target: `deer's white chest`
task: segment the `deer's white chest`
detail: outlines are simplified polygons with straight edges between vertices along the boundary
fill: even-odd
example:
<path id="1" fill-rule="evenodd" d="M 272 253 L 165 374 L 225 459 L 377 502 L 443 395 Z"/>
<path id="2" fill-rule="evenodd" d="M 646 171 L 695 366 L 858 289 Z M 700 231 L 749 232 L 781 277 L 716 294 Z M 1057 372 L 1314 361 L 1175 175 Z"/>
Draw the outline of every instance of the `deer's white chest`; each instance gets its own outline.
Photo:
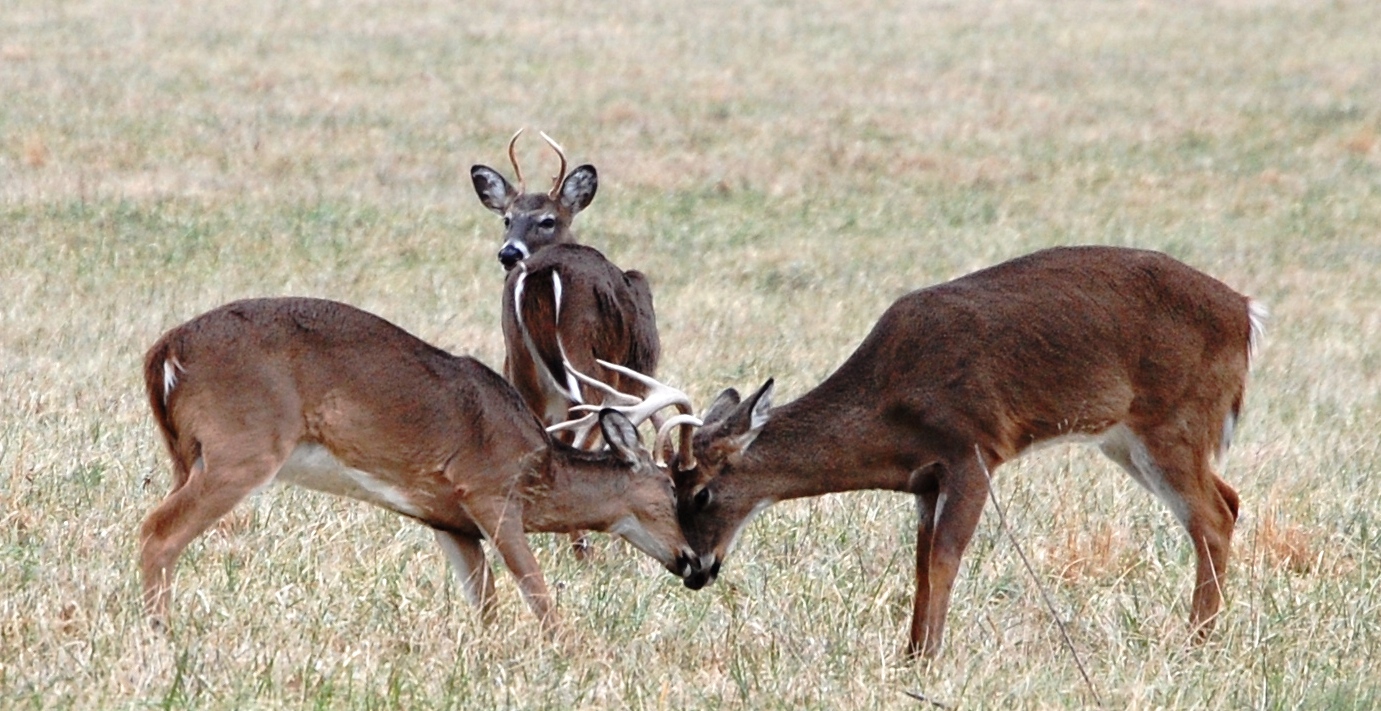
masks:
<path id="1" fill-rule="evenodd" d="M 422 511 L 411 499 L 407 491 L 380 476 L 346 466 L 327 449 L 319 444 L 305 443 L 297 446 L 290 457 L 280 469 L 274 480 L 277 483 L 290 484 L 330 494 L 348 497 L 367 502 L 395 512 L 414 517 L 421 517 Z"/>

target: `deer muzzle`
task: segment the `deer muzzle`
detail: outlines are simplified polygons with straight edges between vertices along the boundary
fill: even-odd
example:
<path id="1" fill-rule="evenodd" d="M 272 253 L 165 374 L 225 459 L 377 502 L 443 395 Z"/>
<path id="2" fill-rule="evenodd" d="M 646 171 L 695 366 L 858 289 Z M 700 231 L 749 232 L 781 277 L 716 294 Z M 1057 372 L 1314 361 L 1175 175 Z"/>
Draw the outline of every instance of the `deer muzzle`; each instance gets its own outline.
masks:
<path id="1" fill-rule="evenodd" d="M 682 576 L 684 585 L 691 590 L 698 590 L 715 581 L 720 569 L 720 562 L 715 554 L 711 553 L 699 557 L 692 562 L 690 573 Z"/>
<path id="2" fill-rule="evenodd" d="M 507 242 L 498 253 L 498 258 L 505 270 L 511 270 L 519 262 L 528 256 L 527 252 L 519 243 L 513 242 Z"/>

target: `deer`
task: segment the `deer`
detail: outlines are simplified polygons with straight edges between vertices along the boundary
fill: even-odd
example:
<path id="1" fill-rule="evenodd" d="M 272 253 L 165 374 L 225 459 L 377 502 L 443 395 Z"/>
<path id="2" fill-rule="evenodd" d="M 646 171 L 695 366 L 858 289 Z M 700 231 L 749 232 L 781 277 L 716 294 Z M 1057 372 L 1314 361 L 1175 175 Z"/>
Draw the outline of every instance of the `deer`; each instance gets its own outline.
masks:
<path id="1" fill-rule="evenodd" d="M 487 622 L 494 618 L 495 585 L 481 542 L 487 540 L 516 579 L 523 598 L 547 634 L 555 634 L 560 622 L 540 567 L 526 541 L 525 532 L 605 531 L 623 538 L 679 577 L 689 573 L 691 551 L 677 522 L 671 476 L 642 446 L 636 425 L 668 402 L 689 402 L 684 394 L 645 377 L 652 402 L 623 397 L 620 405 L 590 414 L 608 447 L 597 452 L 578 449 L 554 440 L 508 382 L 478 360 L 439 350 L 383 318 L 339 302 L 308 298 L 265 298 L 230 302 L 169 330 L 146 352 L 144 380 L 154 419 L 172 461 L 172 490 L 147 516 L 140 530 L 143 600 L 154 629 L 165 631 L 175 563 L 187 545 L 252 493 L 276 482 L 360 500 L 416 520 L 430 529 L 461 582 L 465 595 Z"/>
<path id="2" fill-rule="evenodd" d="M 560 168 L 549 193 L 527 192 L 514 149 L 522 128 L 509 141 L 508 154 L 519 186 L 515 188 L 496 170 L 483 165 L 472 166 L 472 180 L 482 204 L 503 217 L 506 231 L 499 259 L 508 272 L 503 295 L 502 324 L 505 341 L 505 374 L 548 426 L 567 420 L 570 407 L 602 396 L 593 386 L 580 384 L 564 367 L 569 362 L 576 373 L 594 373 L 599 359 L 654 378 L 661 352 L 651 291 L 642 272 L 621 270 L 595 248 L 577 244 L 570 228 L 573 217 L 591 203 L 597 188 L 597 175 L 593 165 L 584 164 L 567 174 L 565 149 L 544 133 L 540 134 L 560 159 Z M 645 392 L 641 381 L 613 370 L 605 380 L 618 391 L 638 396 Z"/>
<path id="3" fill-rule="evenodd" d="M 772 407 L 772 378 L 744 400 L 730 387 L 713 400 L 693 438 L 691 459 L 674 464 L 680 521 L 697 558 L 683 584 L 696 590 L 714 581 L 746 524 L 777 501 L 859 490 L 887 490 L 914 495 L 918 514 L 913 612 L 906 654 L 932 659 L 940 649 L 955 576 L 990 494 L 990 471 L 1034 449 L 1064 440 L 1095 442 L 1102 452 L 1166 505 L 1188 533 L 1197 558 L 1190 622 L 1194 640 L 1208 636 L 1219 610 L 1240 497 L 1212 468 L 1226 453 L 1243 406 L 1247 378 L 1266 314 L 1264 307 L 1215 279 L 1162 253 L 1128 248 L 1084 246 L 1042 250 L 903 296 L 890 306 L 851 356 L 821 384 L 788 404 Z"/>
<path id="4" fill-rule="evenodd" d="M 576 379 L 571 373 L 605 373 L 604 381 L 620 392 L 639 397 L 648 394 L 641 379 L 618 370 L 596 368 L 601 360 L 654 378 L 661 351 L 651 290 L 645 275 L 635 270 L 623 271 L 594 248 L 575 243 L 571 220 L 592 201 L 599 184 L 594 166 L 585 163 L 568 174 L 565 150 L 544 132 L 539 134 L 558 156 L 561 165 L 548 192 L 527 192 L 515 150 L 522 128 L 509 141 L 508 154 L 518 185 L 515 189 L 498 171 L 483 165 L 472 166 L 471 176 L 481 204 L 504 218 L 505 238 L 498 256 L 507 273 L 503 294 L 501 319 L 505 345 L 504 374 L 547 426 L 568 420 L 573 406 L 603 401 L 603 392 Z M 574 535 L 572 543 L 578 557 L 584 557 L 590 548 L 580 533 Z M 579 446 L 598 446 L 597 436 L 585 441 L 569 440 Z M 658 414 L 653 420 L 659 427 L 664 420 Z"/>

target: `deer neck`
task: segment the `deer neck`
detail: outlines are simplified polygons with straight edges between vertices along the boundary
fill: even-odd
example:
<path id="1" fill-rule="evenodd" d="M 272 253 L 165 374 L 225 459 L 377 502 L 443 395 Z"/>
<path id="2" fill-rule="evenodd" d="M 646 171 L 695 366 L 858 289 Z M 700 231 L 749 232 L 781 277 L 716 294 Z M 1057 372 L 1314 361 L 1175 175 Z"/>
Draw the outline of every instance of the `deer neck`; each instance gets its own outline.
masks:
<path id="1" fill-rule="evenodd" d="M 897 441 L 896 432 L 884 425 L 873 404 L 851 404 L 844 400 L 814 391 L 793 402 L 773 410 L 767 423 L 734 468 L 735 475 L 755 479 L 767 498 L 778 500 L 816 496 L 829 493 L 874 489 L 900 491 L 909 491 L 911 471 L 916 468 L 905 450 L 906 442 Z"/>
<path id="2" fill-rule="evenodd" d="M 544 475 L 531 481 L 525 490 L 524 523 L 527 531 L 560 533 L 580 530 L 606 531 L 628 512 L 621 499 L 632 472 L 628 467 L 620 465 L 604 453 L 594 453 L 558 446 L 552 453 L 551 467 Z"/>

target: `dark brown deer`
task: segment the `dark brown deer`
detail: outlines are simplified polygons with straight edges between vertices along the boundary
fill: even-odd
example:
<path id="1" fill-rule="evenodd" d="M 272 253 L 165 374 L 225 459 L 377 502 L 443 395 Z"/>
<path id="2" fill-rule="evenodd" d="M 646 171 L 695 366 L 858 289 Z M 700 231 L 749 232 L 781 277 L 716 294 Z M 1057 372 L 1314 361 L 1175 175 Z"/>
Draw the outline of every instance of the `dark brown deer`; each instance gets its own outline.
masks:
<path id="1" fill-rule="evenodd" d="M 1226 449 L 1243 404 L 1249 365 L 1265 311 L 1221 282 L 1158 252 L 1105 247 L 1048 249 L 904 296 L 890 307 L 852 356 L 819 386 L 788 405 L 771 407 L 772 380 L 743 402 L 732 388 L 723 392 L 706 413 L 694 440 L 695 465 L 678 466 L 678 505 L 684 530 L 699 558 L 685 584 L 695 590 L 714 580 L 741 530 L 758 512 L 778 501 L 868 488 L 914 494 L 917 503 L 916 592 L 908 650 L 931 657 L 939 650 L 954 578 L 989 494 L 988 472 L 1036 446 L 1064 438 L 1096 441 L 1104 453 L 1164 502 L 1188 531 L 1198 560 L 1190 623 L 1200 635 L 1207 634 L 1219 609 L 1239 500 L 1234 490 L 1214 473 L 1211 462 Z"/>
<path id="2" fill-rule="evenodd" d="M 609 449 L 593 453 L 554 442 L 511 385 L 478 361 L 442 352 L 383 319 L 341 303 L 300 297 L 239 301 L 217 308 L 167 332 L 147 353 L 144 370 L 148 397 L 173 463 L 173 489 L 145 520 L 141 533 L 144 600 L 156 627 L 164 627 L 174 566 L 184 547 L 251 493 L 275 481 L 366 501 L 430 526 L 470 597 L 489 618 L 495 590 L 480 540 L 487 539 L 516 578 L 526 602 L 549 632 L 558 624 L 550 595 L 524 531 L 566 532 L 588 529 L 618 534 L 680 576 L 690 573 L 690 550 L 676 521 L 671 476 L 640 446 L 635 423 L 652 415 L 644 405 L 602 410 L 597 420 Z M 685 401 L 658 385 L 656 403 Z"/>
<path id="3" fill-rule="evenodd" d="M 475 164 L 470 173 L 481 203 L 504 218 L 505 238 L 498 256 L 508 273 L 503 294 L 502 328 L 505 339 L 504 374 L 546 426 L 568 420 L 571 406 L 603 401 L 600 392 L 575 380 L 566 368 L 599 377 L 619 391 L 636 396 L 647 395 L 641 380 L 595 366 L 600 359 L 653 377 L 656 373 L 660 348 L 651 290 L 642 272 L 621 270 L 596 249 L 576 244 L 570 223 L 593 200 L 598 183 L 595 167 L 585 163 L 567 175 L 564 149 L 544 133 L 539 134 L 560 159 L 560 167 L 549 191 L 527 193 L 515 149 L 521 129 L 509 141 L 508 154 L 519 187 L 515 188 L 493 168 Z M 581 534 L 572 535 L 573 550 L 582 558 L 590 547 Z M 571 441 L 578 446 L 598 447 L 598 438 Z"/>
<path id="4" fill-rule="evenodd" d="M 596 366 L 599 359 L 654 377 L 660 351 L 651 291 L 642 272 L 621 270 L 593 248 L 575 244 L 570 225 L 574 216 L 592 201 L 597 185 L 595 167 L 584 164 L 567 175 L 565 151 L 545 134 L 541 134 L 560 159 L 560 169 L 548 193 L 526 193 L 514 147 L 521 130 L 511 139 L 508 152 L 520 187 L 515 188 L 495 170 L 479 164 L 470 171 L 482 204 L 504 217 L 506 232 L 500 259 L 510 271 L 505 285 L 502 322 L 506 349 L 505 374 L 547 426 L 567 420 L 571 405 L 601 401 L 601 393 L 588 385 L 582 385 L 567 373 L 566 362 L 577 371 L 598 377 L 618 390 L 638 396 L 646 394 L 642 381 Z"/>

